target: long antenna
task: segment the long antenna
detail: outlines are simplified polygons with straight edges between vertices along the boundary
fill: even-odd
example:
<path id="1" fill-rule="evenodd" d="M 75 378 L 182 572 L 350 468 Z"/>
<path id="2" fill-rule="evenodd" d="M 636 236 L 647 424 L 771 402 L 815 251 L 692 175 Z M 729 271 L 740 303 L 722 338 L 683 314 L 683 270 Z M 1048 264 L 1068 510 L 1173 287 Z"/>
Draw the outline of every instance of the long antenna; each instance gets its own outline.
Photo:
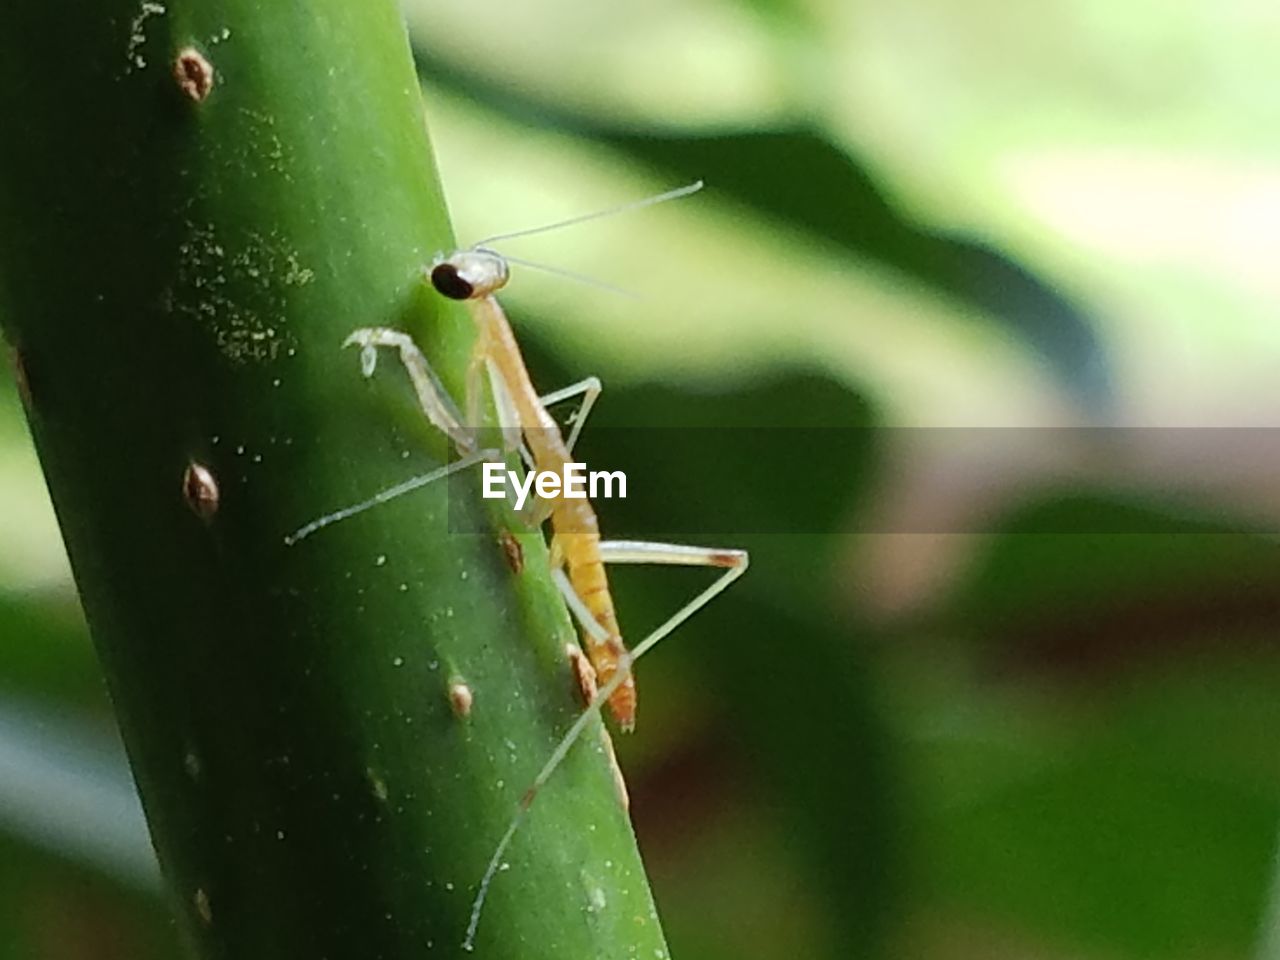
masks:
<path id="1" fill-rule="evenodd" d="M 631 291 L 597 279 L 589 276 L 539 262 L 514 257 L 504 254 L 496 254 L 509 263 L 541 271 L 568 279 L 579 283 L 633 299 L 639 299 L 638 295 Z"/>
<path id="2" fill-rule="evenodd" d="M 474 247 L 482 247 L 494 242 L 506 240 L 538 234 L 600 218 L 631 211 L 687 196 L 700 190 L 704 186 L 702 179 L 692 183 L 660 194 L 599 211 L 594 212 L 538 227 L 488 237 L 476 243 Z"/>

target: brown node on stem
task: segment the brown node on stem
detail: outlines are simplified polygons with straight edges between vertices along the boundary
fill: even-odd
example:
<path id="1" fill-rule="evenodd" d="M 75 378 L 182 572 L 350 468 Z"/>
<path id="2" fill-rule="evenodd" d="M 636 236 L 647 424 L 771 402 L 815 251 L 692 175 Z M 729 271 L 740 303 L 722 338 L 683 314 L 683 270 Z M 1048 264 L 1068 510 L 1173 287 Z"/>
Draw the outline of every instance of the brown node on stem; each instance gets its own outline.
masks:
<path id="1" fill-rule="evenodd" d="M 585 654 L 580 647 L 572 643 L 567 643 L 565 649 L 581 699 L 581 703 L 584 708 L 590 705 L 596 697 L 598 688 L 596 671 Z"/>
<path id="2" fill-rule="evenodd" d="M 519 575 L 524 567 L 524 558 L 522 546 L 518 540 L 511 532 L 504 529 L 499 534 L 498 540 L 508 564 L 514 574 Z"/>
<path id="3" fill-rule="evenodd" d="M 188 506 L 202 521 L 209 522 L 219 510 L 220 494 L 218 484 L 211 471 L 203 465 L 192 461 L 188 465 L 184 473 L 182 484 L 183 496 Z"/>
<path id="4" fill-rule="evenodd" d="M 593 703 L 598 693 L 597 673 L 585 654 L 576 644 L 569 643 L 564 647 L 571 666 L 583 707 L 588 707 Z M 602 742 L 614 780 L 616 793 L 624 810 L 629 810 L 630 803 L 629 792 L 607 728 L 602 723 L 600 728 Z"/>
<path id="5" fill-rule="evenodd" d="M 194 102 L 202 102 L 209 94 L 213 88 L 215 75 L 214 69 L 210 62 L 194 47 L 189 46 L 180 51 L 173 65 L 173 75 L 183 95 Z"/>

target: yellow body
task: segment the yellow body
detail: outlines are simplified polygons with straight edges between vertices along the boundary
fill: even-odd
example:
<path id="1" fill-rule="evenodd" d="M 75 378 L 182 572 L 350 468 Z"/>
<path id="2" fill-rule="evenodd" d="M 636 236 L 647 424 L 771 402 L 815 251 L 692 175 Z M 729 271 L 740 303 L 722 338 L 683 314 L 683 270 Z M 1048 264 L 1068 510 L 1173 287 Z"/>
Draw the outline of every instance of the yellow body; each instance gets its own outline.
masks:
<path id="1" fill-rule="evenodd" d="M 588 499 L 566 499 L 562 497 L 555 499 L 551 515 L 553 552 L 562 556 L 569 582 L 606 636 L 602 639 L 584 630 L 584 644 L 602 687 L 612 679 L 626 650 L 620 633 L 599 546 L 600 538 L 596 516 Z M 479 330 L 475 356 L 492 361 L 508 388 L 528 447 L 539 470 L 562 473 L 564 465 L 573 460 L 557 424 L 544 409 L 529 376 L 509 322 L 495 298 L 491 295 L 470 300 Z M 609 708 L 623 731 L 634 728 L 637 694 L 632 676 L 628 676 L 609 699 Z"/>

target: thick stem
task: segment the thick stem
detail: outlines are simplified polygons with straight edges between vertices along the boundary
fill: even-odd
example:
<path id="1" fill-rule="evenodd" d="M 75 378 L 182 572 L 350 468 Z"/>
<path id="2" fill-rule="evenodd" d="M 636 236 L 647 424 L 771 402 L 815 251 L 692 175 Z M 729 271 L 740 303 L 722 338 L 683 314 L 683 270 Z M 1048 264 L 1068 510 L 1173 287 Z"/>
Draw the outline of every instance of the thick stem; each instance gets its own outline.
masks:
<path id="1" fill-rule="evenodd" d="M 26 386 L 27 409 L 166 877 L 202 957 L 391 958 L 459 955 L 474 888 L 522 793 L 579 707 L 566 645 L 573 637 L 537 534 L 506 535 L 501 518 L 480 504 L 475 474 L 427 488 L 287 546 L 284 535 L 315 518 L 445 461 L 446 445 L 421 416 L 405 376 L 388 362 L 368 381 L 342 339 L 358 325 L 408 328 L 457 390 L 473 331 L 466 313 L 442 306 L 420 280 L 420 265 L 451 242 L 403 27 L 392 1 L 100 0 L 73 12 L 44 0 L 9 0 L 0 11 L 0 111 L 10 135 L 0 156 L 0 314 Z M 474 955 L 495 958 L 663 957 L 667 951 L 598 727 L 570 757 L 526 819 L 490 892 Z"/>

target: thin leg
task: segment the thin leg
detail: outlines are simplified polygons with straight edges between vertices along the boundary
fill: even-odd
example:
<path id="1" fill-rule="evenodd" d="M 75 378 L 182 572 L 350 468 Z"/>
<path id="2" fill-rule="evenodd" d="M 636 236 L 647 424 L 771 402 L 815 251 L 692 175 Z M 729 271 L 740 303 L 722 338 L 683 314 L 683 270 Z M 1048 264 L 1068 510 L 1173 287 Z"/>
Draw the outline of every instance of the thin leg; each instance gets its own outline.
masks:
<path id="1" fill-rule="evenodd" d="M 473 355 L 472 364 L 482 363 L 486 368 L 506 451 L 518 450 L 527 470 L 537 470 L 538 465 L 523 439 L 526 426 L 522 421 L 512 395 L 512 390 L 496 363 L 492 362 L 486 351 L 479 345 Z M 587 398 L 575 418 L 575 425 L 570 438 L 570 450 L 580 431 L 584 416 L 589 412 L 601 390 L 599 378 L 591 377 L 539 399 L 539 404 L 556 403 L 580 394 L 585 394 Z M 549 517 L 555 505 L 534 496 L 530 503 L 517 513 L 524 524 L 530 527 L 539 527 Z M 468 409 L 479 406 L 473 402 L 473 389 L 468 385 Z M 527 429 L 545 429 L 541 427 L 531 427 Z"/>
<path id="2" fill-rule="evenodd" d="M 724 573 L 652 632 L 621 660 L 614 676 L 600 688 L 592 701 L 570 726 L 521 799 L 516 812 L 493 854 L 481 879 L 462 946 L 471 952 L 489 887 L 502 865 L 502 859 L 538 794 L 614 692 L 622 686 L 640 658 L 723 591 L 747 570 L 749 559 L 746 551 L 631 541 L 601 542 L 601 548 L 607 562 L 710 566 L 724 568 Z"/>
<path id="3" fill-rule="evenodd" d="M 534 459 L 523 441 L 523 425 L 510 388 L 496 363 L 491 360 L 486 345 L 478 342 L 473 352 L 468 374 L 468 409 L 472 424 L 480 423 L 480 389 L 482 374 L 487 374 L 503 441 L 504 452 L 518 451 L 528 471 L 536 469 Z M 513 492 L 506 486 L 507 500 L 513 512 L 529 527 L 539 526 L 545 517 L 537 518 L 539 503 L 535 494 L 531 495 L 531 501 L 522 509 L 517 508 L 512 498 Z"/>
<path id="4" fill-rule="evenodd" d="M 539 398 L 540 404 L 545 408 L 578 395 L 585 395 L 583 403 L 571 418 L 572 428 L 566 446 L 571 454 L 583 427 L 585 421 L 602 390 L 601 381 L 596 377 L 592 376 Z M 554 507 L 554 502 L 538 500 L 528 509 L 522 512 L 521 520 L 529 527 L 539 527 L 548 519 Z M 536 464 L 526 445 L 521 444 L 521 455 L 528 469 L 537 469 Z M 496 381 L 505 384 L 499 376 Z"/>
<path id="5" fill-rule="evenodd" d="M 540 498 L 535 491 L 532 495 L 532 502 L 523 510 L 519 512 L 522 523 L 531 529 L 540 527 L 549 519 L 555 508 L 555 501 Z M 530 458 L 530 469 L 537 469 Z"/>
<path id="6" fill-rule="evenodd" d="M 378 346 L 398 349 L 402 363 L 408 371 L 423 411 L 431 422 L 454 442 L 460 452 L 465 454 L 475 450 L 475 443 L 471 435 L 461 424 L 458 411 L 426 357 L 410 337 L 403 332 L 387 328 L 363 328 L 355 331 L 345 340 L 343 346 L 359 346 L 361 350 L 361 366 L 364 377 L 371 377 L 376 367 Z"/>
<path id="7" fill-rule="evenodd" d="M 488 358 L 488 342 L 482 329 L 473 345 L 466 373 L 465 384 L 466 428 L 472 437 L 478 437 L 483 419 L 483 399 L 482 384 Z"/>
<path id="8" fill-rule="evenodd" d="M 523 434 L 519 414 L 506 381 L 495 363 L 486 355 L 482 355 L 481 359 L 489 380 L 503 443 L 504 452 L 518 451 L 528 470 L 537 469 L 532 456 L 523 441 Z M 509 486 L 503 485 L 507 501 L 513 512 L 520 516 L 522 521 L 531 526 L 540 525 L 541 521 L 529 524 L 529 519 L 537 510 L 537 497 L 522 510 L 517 508 L 514 499 L 514 492 Z"/>
<path id="9" fill-rule="evenodd" d="M 616 541 L 601 541 L 599 546 L 602 557 L 606 563 L 703 566 L 738 569 L 737 577 L 746 569 L 749 561 L 747 552 L 735 549 L 711 548 L 689 545 L 620 540 Z"/>
<path id="10" fill-rule="evenodd" d="M 504 449 L 510 452 L 522 449 L 522 426 L 519 414 L 509 389 L 496 364 L 486 358 L 485 367 L 487 371 L 503 442 Z"/>
<path id="11" fill-rule="evenodd" d="M 412 478 L 378 493 L 366 500 L 314 520 L 284 538 L 285 545 L 291 546 L 323 528 L 361 513 L 373 507 L 386 502 L 483 461 L 494 459 L 500 461 L 501 451 L 493 450 L 478 450 L 467 454 L 451 464 Z"/>
<path id="12" fill-rule="evenodd" d="M 539 398 L 542 406 L 546 408 L 578 395 L 583 395 L 584 398 L 579 408 L 570 420 L 572 428 L 566 444 L 570 452 L 573 450 L 587 418 L 602 391 L 602 384 L 598 377 L 590 376 L 579 382 L 565 387 Z"/>
<path id="13" fill-rule="evenodd" d="M 555 566 L 552 570 L 552 579 L 560 591 L 569 609 L 586 632 L 600 642 L 607 642 L 609 638 L 607 631 L 599 624 L 579 596 L 562 568 Z"/>
<path id="14" fill-rule="evenodd" d="M 526 469 L 536 469 L 536 463 L 532 453 L 529 449 L 527 444 L 522 440 L 519 446 L 519 450 L 522 462 L 525 464 Z"/>

